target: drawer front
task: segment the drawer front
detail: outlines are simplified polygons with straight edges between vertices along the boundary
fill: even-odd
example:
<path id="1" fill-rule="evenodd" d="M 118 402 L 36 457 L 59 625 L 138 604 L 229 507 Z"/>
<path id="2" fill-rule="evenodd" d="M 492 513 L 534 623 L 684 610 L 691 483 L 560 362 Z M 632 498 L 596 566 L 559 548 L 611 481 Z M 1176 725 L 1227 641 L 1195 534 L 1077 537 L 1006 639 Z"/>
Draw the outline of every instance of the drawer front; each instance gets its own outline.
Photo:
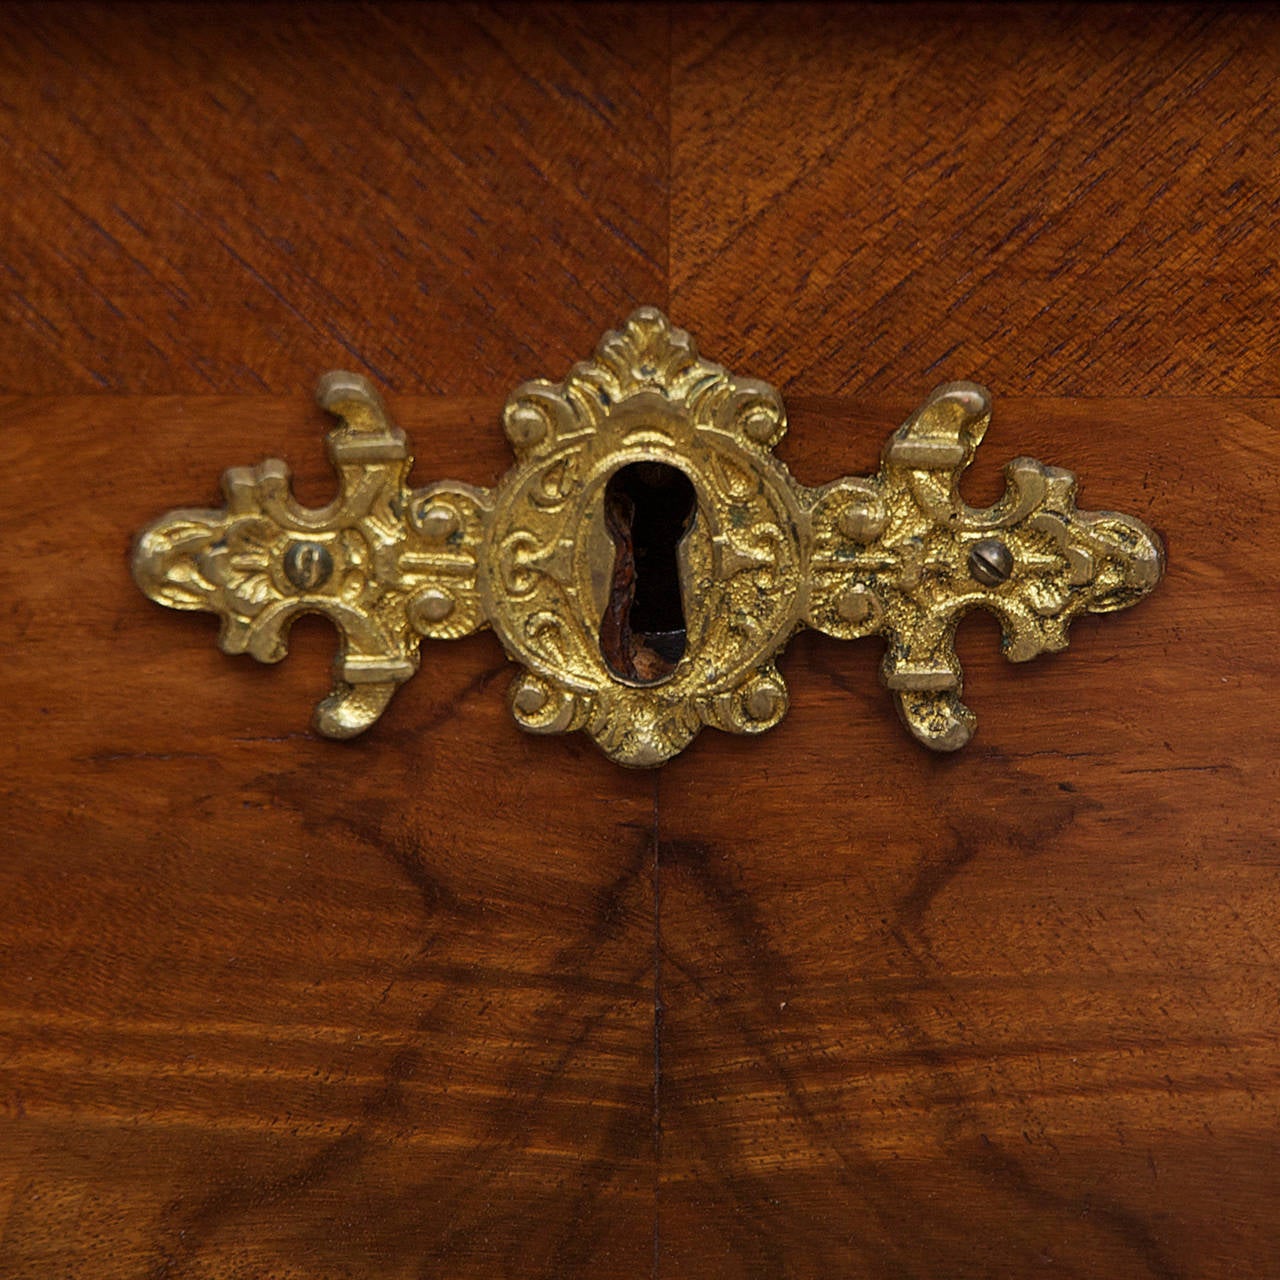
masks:
<path id="1" fill-rule="evenodd" d="M 73 6 L 5 8 L 0 101 L 4 541 L 9 727 L 1 751 L 5 965 L 0 969 L 0 1274 L 24 1277 L 449 1277 L 1262 1276 L 1274 1271 L 1278 1076 L 1276 463 L 1280 462 L 1275 235 L 1280 15 L 1178 6 Z M 208 616 L 156 610 L 129 580 L 130 536 L 165 509 L 214 503 L 221 470 L 276 455 L 316 506 L 334 491 L 311 385 L 331 367 L 369 377 L 416 448 L 415 485 L 446 476 L 491 487 L 511 463 L 498 418 L 509 390 L 530 377 L 557 379 L 642 304 L 660 305 L 710 358 L 781 389 L 791 425 L 777 453 L 804 485 L 874 471 L 885 436 L 938 383 L 971 378 L 992 388 L 996 414 L 963 493 L 976 506 L 999 497 L 1003 461 L 1024 454 L 1079 474 L 1081 508 L 1131 511 L 1166 539 L 1167 579 L 1138 609 L 1076 623 L 1069 651 L 1013 667 L 985 614 L 962 624 L 958 645 L 979 733 L 955 756 L 931 756 L 895 722 L 877 678 L 882 646 L 801 633 L 781 658 L 791 711 L 768 735 L 707 732 L 659 771 L 622 770 L 579 734 L 531 738 L 508 715 L 510 666 L 491 632 L 423 647 L 421 671 L 363 738 L 332 743 L 306 728 L 331 672 L 333 631 L 304 617 L 278 667 L 218 653 Z"/>

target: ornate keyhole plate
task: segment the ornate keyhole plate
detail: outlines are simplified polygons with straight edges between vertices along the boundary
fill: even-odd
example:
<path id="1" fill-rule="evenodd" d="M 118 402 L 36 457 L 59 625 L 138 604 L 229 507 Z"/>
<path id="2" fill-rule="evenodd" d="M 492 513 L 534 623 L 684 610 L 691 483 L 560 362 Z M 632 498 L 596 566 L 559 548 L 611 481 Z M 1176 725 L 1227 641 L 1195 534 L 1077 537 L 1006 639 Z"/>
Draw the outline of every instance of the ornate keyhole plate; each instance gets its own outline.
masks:
<path id="1" fill-rule="evenodd" d="M 317 397 L 341 421 L 327 436 L 340 491 L 324 509 L 304 509 L 291 497 L 287 467 L 276 459 L 224 475 L 225 509 L 172 511 L 139 534 L 132 567 L 140 588 L 163 605 L 219 613 L 221 648 L 271 662 L 284 657 L 290 621 L 304 611 L 326 615 L 341 635 L 334 688 L 317 709 L 316 728 L 330 737 L 352 737 L 376 721 L 397 686 L 416 671 L 422 638 L 454 638 L 490 625 L 519 670 L 510 690 L 515 721 L 532 732 L 586 731 L 614 761 L 633 766 L 658 765 L 681 751 L 704 725 L 744 734 L 776 725 L 787 709 L 787 691 L 774 658 L 801 624 L 847 639 L 880 634 L 888 641 L 881 673 L 909 730 L 928 747 L 953 751 L 970 739 L 975 719 L 961 701 L 962 674 L 952 645 L 958 620 L 972 608 L 987 608 L 1002 621 L 1005 656 L 1017 662 L 1066 646 L 1068 625 L 1082 613 L 1125 609 L 1155 588 L 1164 568 L 1157 536 L 1132 516 L 1077 511 L 1073 475 L 1022 457 L 1006 464 L 1007 495 L 989 509 L 969 508 L 956 488 L 990 420 L 989 396 L 973 383 L 940 386 L 888 441 L 877 476 L 800 486 L 771 452 L 786 430 L 785 407 L 774 388 L 701 359 L 691 338 L 651 307 L 638 310 L 561 383 L 529 382 L 513 391 L 502 416 L 517 462 L 493 491 L 448 481 L 409 491 L 406 442 L 366 380 L 339 372 L 322 378 Z M 697 510 L 678 548 L 686 627 L 684 652 L 665 679 L 644 683 L 619 678 L 604 657 L 600 634 L 613 583 L 616 549 L 606 524 L 605 495 L 611 476 L 636 462 L 662 463 L 683 472 L 693 487 Z"/>

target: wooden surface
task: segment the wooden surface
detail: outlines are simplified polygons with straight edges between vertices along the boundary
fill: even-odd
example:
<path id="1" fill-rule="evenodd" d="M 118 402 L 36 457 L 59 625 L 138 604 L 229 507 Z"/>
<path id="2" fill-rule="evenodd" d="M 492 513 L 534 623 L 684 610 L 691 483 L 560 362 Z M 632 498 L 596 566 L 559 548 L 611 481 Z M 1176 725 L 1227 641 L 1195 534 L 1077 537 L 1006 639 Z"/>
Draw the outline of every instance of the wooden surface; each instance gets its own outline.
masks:
<path id="1" fill-rule="evenodd" d="M 1280 462 L 1276 252 L 1279 15 L 1274 9 L 978 8 L 15 7 L 0 11 L 2 584 L 8 726 L 0 750 L 0 1276 L 335 1280 L 345 1277 L 1270 1277 L 1280 1254 L 1280 893 L 1276 467 Z M 224 466 L 284 456 L 311 502 L 328 492 L 311 379 L 334 365 L 374 376 L 417 449 L 417 477 L 494 482 L 508 464 L 496 417 L 511 384 L 565 368 L 639 302 L 660 303 L 717 359 L 783 387 L 793 426 L 780 452 L 804 482 L 871 469 L 884 436 L 936 381 L 970 375 L 991 385 L 998 407 L 967 496 L 993 498 L 1000 463 L 1021 452 L 1080 472 L 1083 505 L 1133 511 L 1168 540 L 1167 582 L 1136 611 L 1077 623 L 1068 653 L 1010 668 L 985 618 L 961 630 L 976 740 L 955 758 L 931 758 L 902 732 L 876 679 L 877 647 L 800 635 L 783 660 L 793 705 L 782 726 L 756 740 L 712 734 L 656 775 L 611 767 L 585 739 L 522 737 L 503 705 L 508 668 L 491 636 L 426 647 L 422 671 L 365 739 L 335 745 L 304 728 L 328 673 L 331 636 L 304 624 L 278 668 L 218 654 L 211 618 L 156 610 L 128 580 L 130 535 L 160 510 L 211 501 Z"/>

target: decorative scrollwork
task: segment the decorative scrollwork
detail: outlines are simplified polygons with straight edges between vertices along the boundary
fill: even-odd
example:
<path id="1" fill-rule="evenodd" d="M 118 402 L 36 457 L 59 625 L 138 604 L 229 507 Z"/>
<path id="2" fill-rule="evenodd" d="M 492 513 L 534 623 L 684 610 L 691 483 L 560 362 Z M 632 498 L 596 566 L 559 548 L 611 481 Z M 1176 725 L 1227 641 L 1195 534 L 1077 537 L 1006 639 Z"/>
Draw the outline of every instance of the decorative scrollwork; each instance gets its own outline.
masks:
<path id="1" fill-rule="evenodd" d="M 987 391 L 968 382 L 940 386 L 888 440 L 877 476 L 843 478 L 812 490 L 798 484 L 771 452 L 787 428 L 777 391 L 700 358 L 691 339 L 653 308 L 642 308 L 561 383 L 526 382 L 509 397 L 502 421 L 518 462 L 492 492 L 449 481 L 410 491 L 406 442 L 366 380 L 337 372 L 320 380 L 318 401 L 340 420 L 327 436 L 339 492 L 323 509 L 304 509 L 290 494 L 288 469 L 277 460 L 226 472 L 224 509 L 172 511 L 139 534 L 132 564 L 139 587 L 160 604 L 221 615 L 220 647 L 271 663 L 285 656 L 289 624 L 302 612 L 328 616 L 341 636 L 334 688 L 317 709 L 315 728 L 329 737 L 350 737 L 370 726 L 417 665 L 421 638 L 456 638 L 490 625 L 521 670 L 510 688 L 511 711 L 520 727 L 544 734 L 584 729 L 612 759 L 634 767 L 660 764 L 682 750 L 705 724 L 734 733 L 762 732 L 784 716 L 789 698 L 774 658 L 801 624 L 840 638 L 885 637 L 882 677 L 911 733 L 934 750 L 955 750 L 973 735 L 974 717 L 961 701 L 962 674 L 953 644 L 957 623 L 971 609 L 986 608 L 1001 620 L 1004 655 L 1015 662 L 1064 647 L 1075 617 L 1129 607 L 1153 589 L 1163 573 L 1163 548 L 1155 534 L 1132 516 L 1078 511 L 1072 474 L 1022 457 L 1006 464 L 1007 494 L 989 509 L 970 508 L 956 488 L 991 418 Z M 680 545 L 680 591 L 686 603 L 684 650 L 667 677 L 645 682 L 615 675 L 600 644 L 614 557 L 604 511 L 609 478 L 636 461 L 682 471 L 696 494 L 695 515 Z"/>
<path id="2" fill-rule="evenodd" d="M 940 386 L 887 442 L 878 476 L 870 480 L 840 480 L 817 491 L 811 510 L 810 600 L 805 623 L 845 639 L 881 633 L 887 640 L 881 680 L 893 693 L 904 721 L 915 737 L 936 750 L 955 750 L 970 739 L 976 720 L 960 700 L 962 674 L 953 644 L 959 619 L 978 607 L 996 614 L 1003 628 L 1003 653 L 1010 661 L 1025 661 L 1041 653 L 1066 648 L 1068 626 L 1079 614 L 1128 608 L 1155 587 L 1163 572 L 1163 551 L 1157 536 L 1138 520 L 1113 513 L 1084 513 L 1076 509 L 1073 474 L 1023 457 L 1006 464 L 1007 494 L 989 509 L 972 509 L 958 496 L 957 485 L 991 421 L 988 392 L 972 383 Z"/>

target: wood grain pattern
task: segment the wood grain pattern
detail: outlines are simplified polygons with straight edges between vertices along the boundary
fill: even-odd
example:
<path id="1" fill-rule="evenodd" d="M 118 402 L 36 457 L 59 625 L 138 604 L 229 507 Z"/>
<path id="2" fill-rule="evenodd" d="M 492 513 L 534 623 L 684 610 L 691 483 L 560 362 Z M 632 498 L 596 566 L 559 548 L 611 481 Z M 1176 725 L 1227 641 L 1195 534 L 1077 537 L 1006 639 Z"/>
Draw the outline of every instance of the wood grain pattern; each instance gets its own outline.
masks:
<path id="1" fill-rule="evenodd" d="M 5 410 L 4 540 L 20 589 L 3 631 L 16 664 L 3 749 L 5 881 L 0 1275 L 244 1277 L 575 1274 L 590 1266 L 642 1274 L 652 1254 L 652 782 L 611 769 L 584 742 L 545 750 L 513 731 L 502 700 L 504 660 L 491 638 L 434 652 L 403 720 L 353 754 L 305 732 L 313 696 L 326 686 L 331 641 L 322 627 L 300 628 L 289 662 L 271 671 L 217 654 L 209 620 L 141 608 L 125 561 L 130 533 L 165 506 L 213 500 L 220 469 L 274 452 L 290 460 L 310 501 L 330 492 L 316 408 L 244 393 L 298 391 L 328 367 L 354 367 L 384 385 L 485 396 L 395 407 L 430 473 L 492 482 L 509 461 L 493 424 L 508 386 L 544 366 L 564 367 L 596 338 L 600 323 L 665 290 L 666 23 L 635 27 L 626 11 L 547 8 L 38 6 L 4 11 L 0 92 L 4 175 L 1 388 L 61 398 L 10 400 Z M 134 399 L 124 392 L 183 392 L 182 398 Z"/>
<path id="2" fill-rule="evenodd" d="M 1269 6 L 942 5 L 679 8 L 673 30 L 671 295 L 673 311 L 727 359 L 803 394 L 886 392 L 968 377 L 1012 394 L 1098 395 L 1274 394 L 1280 387 L 1276 363 L 1277 267 L 1275 228 L 1280 182 L 1271 142 L 1280 128 L 1274 73 L 1280 59 L 1280 24 Z"/>
<path id="3" fill-rule="evenodd" d="M 301 635 L 288 661 L 271 670 L 215 651 L 211 618 L 140 607 L 126 564 L 127 537 L 157 501 L 210 499 L 215 465 L 258 455 L 267 439 L 298 467 L 303 492 L 323 494 L 322 413 L 298 400 L 107 397 L 9 401 L 3 419 L 20 448 L 5 472 L 0 532 L 12 561 L 28 567 L 18 613 L 10 618 L 9 732 L 3 748 L 5 961 L 0 977 L 7 1211 L 0 1263 L 4 1276 L 419 1276 L 438 1264 L 450 1275 L 573 1274 L 588 1257 L 634 1275 L 648 1266 L 652 1233 L 652 779 L 619 771 L 578 738 L 548 744 L 519 734 L 504 707 L 505 663 L 491 636 L 432 648 L 403 708 L 352 751 L 306 732 L 311 701 L 326 688 L 332 637 L 323 625 Z M 475 404 L 398 402 L 397 417 L 450 474 L 488 482 L 499 435 L 481 431 Z"/>
<path id="4" fill-rule="evenodd" d="M 0 299 L 7 337 L 0 354 L 0 390 L 64 394 L 71 391 L 248 393 L 308 389 L 321 369 L 349 366 L 389 387 L 456 394 L 489 393 L 515 382 L 542 359 L 566 366 L 599 334 L 599 317 L 665 298 L 666 23 L 634 23 L 624 8 L 266 5 L 12 7 L 0 15 L 0 135 L 6 178 L 0 230 L 6 253 Z"/>
<path id="5" fill-rule="evenodd" d="M 660 782 L 662 1225 L 666 1275 L 1112 1275 L 1170 1277 L 1269 1275 L 1280 1241 L 1275 1216 L 1280 1077 L 1276 1024 L 1280 907 L 1276 883 L 1280 742 L 1273 689 L 1279 675 L 1273 517 L 1265 516 L 1279 449 L 1277 401 L 1003 401 L 983 447 L 973 498 L 996 496 L 996 465 L 1018 452 L 1080 469 L 1084 507 L 1128 505 L 1169 538 L 1170 573 L 1158 592 L 1131 613 L 1076 623 L 1069 652 L 1013 668 L 998 657 L 998 629 L 973 618 L 961 627 L 967 701 L 980 718 L 976 741 L 952 758 L 924 758 L 890 715 L 876 679 L 878 647 L 800 636 L 781 664 L 793 690 L 789 719 L 760 741 L 701 744 L 664 770 Z M 792 399 L 791 463 L 807 479 L 871 465 L 879 438 L 866 406 Z M 905 417 L 906 401 L 880 419 Z"/>
<path id="6" fill-rule="evenodd" d="M 1274 236 L 1280 14 L 1181 7 L 70 6 L 0 9 L 1 509 L 7 728 L 0 746 L 0 1277 L 213 1280 L 465 1277 L 1260 1277 L 1275 1273 L 1280 1121 L 1277 572 Z M 420 460 L 414 477 L 494 482 L 510 462 L 496 418 L 512 384 L 565 369 L 637 302 L 664 303 L 713 358 L 784 387 L 793 425 L 779 452 L 805 483 L 872 469 L 885 434 L 937 381 L 969 375 L 992 385 L 997 415 L 966 491 L 975 503 L 996 497 L 999 465 L 1020 452 L 1079 471 L 1083 506 L 1132 510 L 1168 539 L 1169 578 L 1138 610 L 1076 623 L 1069 652 L 1012 668 L 983 619 L 962 627 L 961 653 L 979 736 L 956 758 L 930 758 L 902 732 L 876 679 L 877 647 L 801 635 L 782 660 L 793 704 L 782 726 L 752 741 L 708 733 L 656 776 L 618 770 L 583 739 L 522 737 L 503 705 L 507 665 L 491 636 L 427 647 L 422 669 L 363 740 L 326 743 L 304 729 L 327 680 L 333 637 L 303 621 L 278 668 L 218 654 L 211 618 L 156 610 L 128 580 L 129 536 L 160 510 L 211 501 L 223 467 L 280 455 L 311 503 L 331 492 L 311 380 L 344 364 L 375 377 Z"/>

